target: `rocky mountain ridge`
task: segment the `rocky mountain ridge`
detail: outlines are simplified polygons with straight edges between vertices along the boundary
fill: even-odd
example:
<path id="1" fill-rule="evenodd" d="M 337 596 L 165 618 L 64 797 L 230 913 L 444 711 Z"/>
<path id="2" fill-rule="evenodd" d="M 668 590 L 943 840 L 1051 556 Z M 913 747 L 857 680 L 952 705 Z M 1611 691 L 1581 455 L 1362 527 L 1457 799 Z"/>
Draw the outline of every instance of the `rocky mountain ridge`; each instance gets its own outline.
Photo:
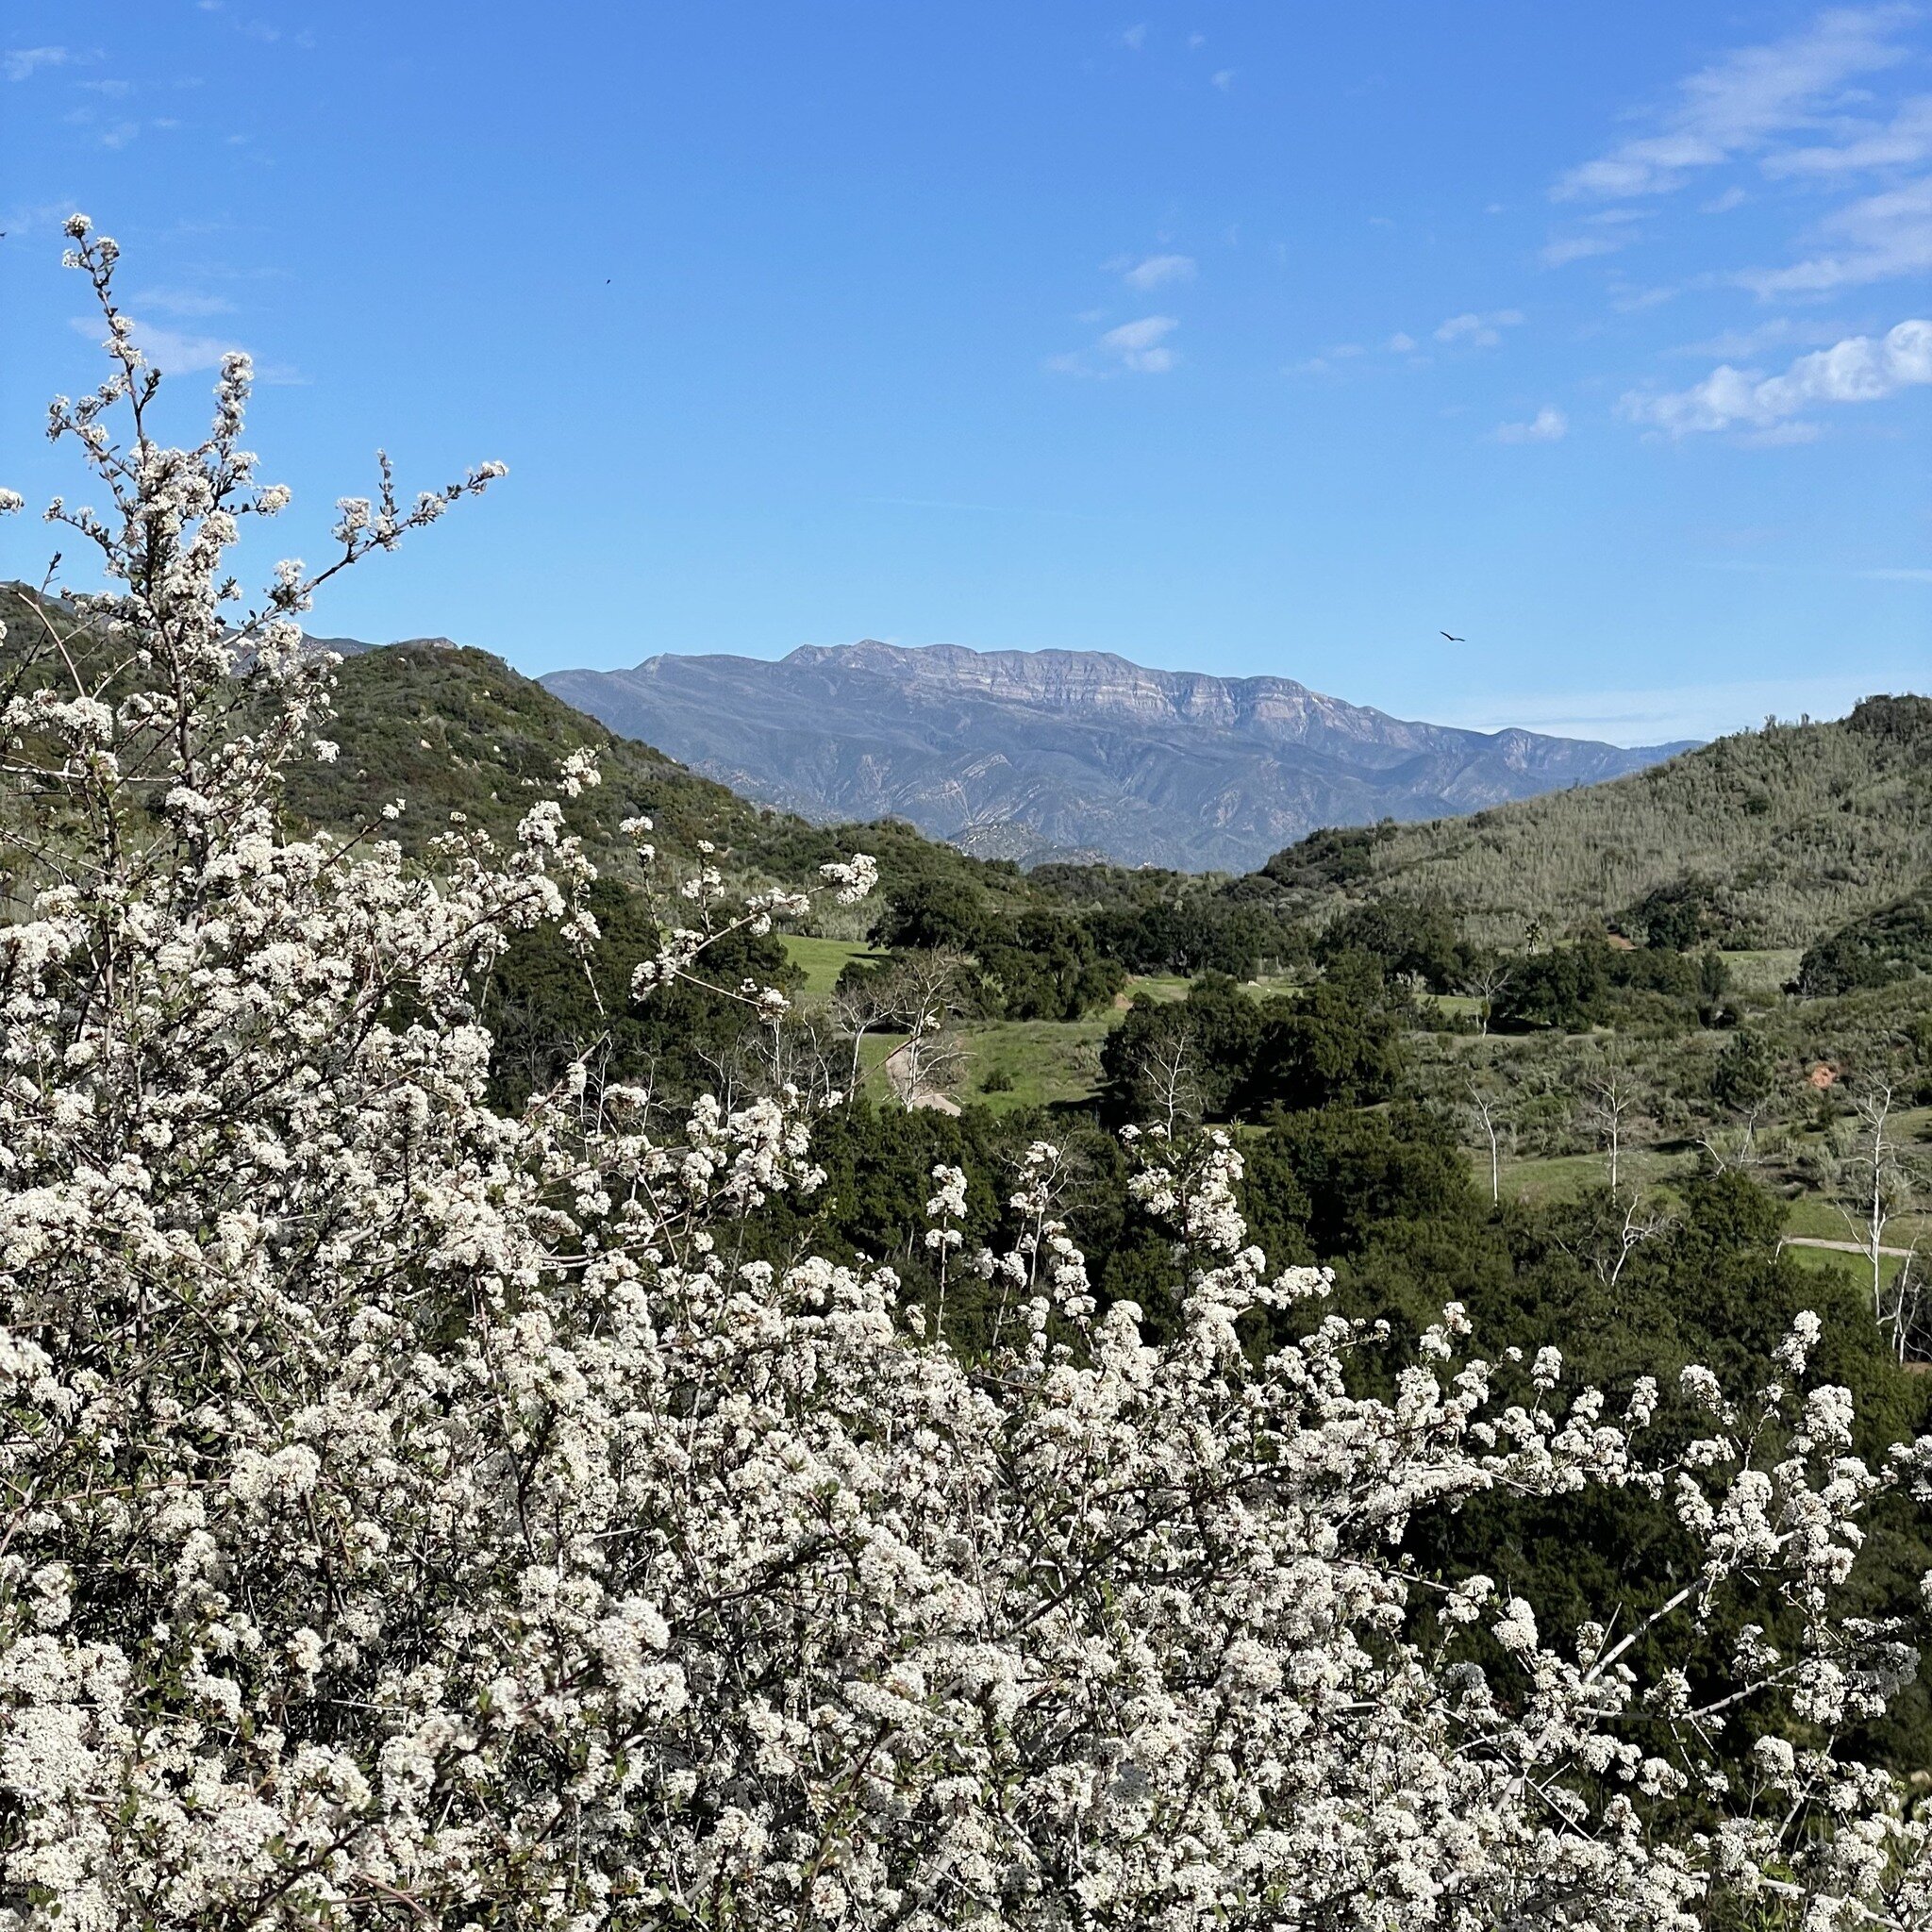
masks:
<path id="1" fill-rule="evenodd" d="M 978 652 L 960 646 L 902 647 L 868 640 L 847 646 L 805 646 L 775 661 L 721 655 L 658 655 L 627 671 L 558 671 L 542 680 L 551 691 L 616 730 L 646 740 L 734 790 L 822 822 L 895 815 L 979 855 L 1023 859 L 1088 856 L 1194 870 L 1244 870 L 1318 826 L 1440 817 L 1641 769 L 1686 747 L 1678 744 L 1630 749 L 1516 730 L 1483 733 L 1407 720 L 1327 696 L 1287 677 L 1233 677 L 1151 669 L 1099 651 Z"/>

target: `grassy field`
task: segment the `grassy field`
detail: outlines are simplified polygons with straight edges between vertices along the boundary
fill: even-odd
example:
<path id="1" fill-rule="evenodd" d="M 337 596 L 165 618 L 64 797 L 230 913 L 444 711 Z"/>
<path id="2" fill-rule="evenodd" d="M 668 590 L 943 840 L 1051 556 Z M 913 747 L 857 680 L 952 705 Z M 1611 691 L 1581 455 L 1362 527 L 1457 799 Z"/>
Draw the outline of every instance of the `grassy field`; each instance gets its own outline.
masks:
<path id="1" fill-rule="evenodd" d="M 1074 1023 L 1030 1021 L 994 1023 L 971 1029 L 966 1041 L 970 1056 L 957 1097 L 963 1102 L 977 1102 L 998 1112 L 1063 1102 L 1091 1100 L 1099 1086 L 1101 1044 L 1115 1016 L 1102 1013 Z M 986 1085 L 991 1077 L 996 1083 L 991 1091 Z"/>
<path id="2" fill-rule="evenodd" d="M 1733 985 L 1742 993 L 1774 995 L 1795 975 L 1803 953 L 1797 948 L 1775 949 L 1726 951 L 1720 955 L 1730 971 Z"/>
<path id="3" fill-rule="evenodd" d="M 1607 1178 L 1607 1158 L 1602 1152 L 1539 1158 L 1515 1158 L 1506 1155 L 1501 1165 L 1501 1186 L 1504 1197 L 1537 1204 L 1575 1198 L 1588 1190 L 1604 1186 Z M 1624 1149 L 1619 1165 L 1619 1188 L 1625 1192 L 1632 1187 L 1668 1187 L 1673 1180 L 1695 1173 L 1696 1153 L 1640 1147 Z M 1486 1149 L 1471 1156 L 1485 1190 L 1489 1179 L 1489 1157 Z"/>
<path id="4" fill-rule="evenodd" d="M 1870 1289 L 1869 1261 L 1860 1256 L 1840 1251 L 1790 1245 L 1783 1250 L 1802 1267 L 1821 1273 L 1836 1268 L 1848 1273 L 1853 1280 Z M 1895 1279 L 1903 1263 L 1902 1257 L 1882 1255 L 1880 1261 L 1882 1281 L 1888 1285 Z"/>
<path id="5" fill-rule="evenodd" d="M 821 998 L 831 992 L 841 971 L 852 959 L 880 958 L 866 941 L 786 934 L 782 941 L 790 960 L 804 974 L 806 994 Z"/>
<path id="6" fill-rule="evenodd" d="M 1129 975 L 1120 1000 L 1124 1004 L 1143 993 L 1161 1001 L 1178 1001 L 1185 998 L 1191 982 L 1184 976 L 1173 974 Z"/>

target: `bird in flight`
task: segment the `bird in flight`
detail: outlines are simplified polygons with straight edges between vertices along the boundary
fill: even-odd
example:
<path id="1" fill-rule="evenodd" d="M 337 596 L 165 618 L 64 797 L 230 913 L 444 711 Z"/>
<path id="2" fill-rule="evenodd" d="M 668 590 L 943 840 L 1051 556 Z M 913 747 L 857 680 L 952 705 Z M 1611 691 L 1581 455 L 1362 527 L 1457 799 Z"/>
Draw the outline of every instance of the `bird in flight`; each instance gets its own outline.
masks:
<path id="1" fill-rule="evenodd" d="M 1457 637 L 1445 631 L 1440 631 L 1439 635 L 1442 636 L 1446 641 L 1453 642 L 1466 641 L 1466 638 Z"/>

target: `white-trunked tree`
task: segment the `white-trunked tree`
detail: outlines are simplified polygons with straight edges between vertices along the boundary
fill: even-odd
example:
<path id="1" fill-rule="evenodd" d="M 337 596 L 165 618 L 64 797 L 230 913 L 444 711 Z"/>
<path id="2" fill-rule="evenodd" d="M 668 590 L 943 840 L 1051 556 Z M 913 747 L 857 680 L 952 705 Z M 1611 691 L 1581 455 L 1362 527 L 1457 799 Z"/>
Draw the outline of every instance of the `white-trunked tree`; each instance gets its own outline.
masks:
<path id="1" fill-rule="evenodd" d="M 1928 1924 L 1925 1835 L 1890 1775 L 1834 1757 L 1831 1740 L 1915 1669 L 1901 1632 L 1840 1613 L 1865 1510 L 1926 1470 L 1924 1445 L 1873 1471 L 1852 1456 L 1844 1391 L 1804 1384 L 1814 1323 L 1786 1344 L 1786 1381 L 1735 1413 L 1702 1373 L 1686 1378 L 1708 1433 L 1661 1468 L 1640 1453 L 1658 1396 L 1561 1398 L 1558 1357 L 1491 1372 L 1451 1307 L 1386 1401 L 1350 1392 L 1356 1357 L 1380 1339 L 1320 1311 L 1322 1274 L 1271 1275 L 1234 1208 L 1239 1153 L 1217 1136 L 1141 1139 L 1143 1204 L 1173 1225 L 1185 1317 L 1173 1341 L 1146 1341 L 1131 1305 L 1097 1311 L 1056 1209 L 1059 1159 L 1038 1145 L 1018 1175 L 1013 1251 L 978 1261 L 1006 1315 L 991 1353 L 969 1361 L 902 1306 L 885 1270 L 732 1263 L 730 1226 L 775 1191 L 814 1186 L 804 1109 L 782 1090 L 729 1116 L 705 1103 L 668 1134 L 638 1093 L 577 1072 L 511 1119 L 487 1108 L 477 975 L 518 927 L 552 919 L 583 935 L 586 863 L 554 803 L 533 808 L 511 852 L 456 826 L 425 869 L 388 843 L 289 836 L 277 815 L 277 774 L 326 747 L 328 665 L 305 655 L 295 621 L 318 583 L 489 481 L 488 468 L 434 496 L 344 503 L 328 568 L 283 564 L 261 610 L 242 616 L 223 562 L 244 522 L 283 506 L 239 445 L 249 372 L 231 358 L 207 440 L 175 450 L 150 435 L 156 384 L 112 299 L 113 245 L 75 219 L 73 258 L 100 296 L 114 371 L 98 392 L 55 409 L 109 501 L 54 513 L 97 546 L 109 589 L 36 607 L 54 633 L 5 712 L 29 905 L 0 940 L 0 1918 L 12 1926 L 943 1927 L 1694 1927 L 1736 1910 L 1812 1927 Z M 1594 1483 L 1647 1490 L 1704 1553 L 1674 1595 L 1560 1634 L 1482 1577 L 1434 1583 L 1403 1552 L 1410 1520 L 1496 1491 L 1557 1494 Z M 1726 1644 L 1723 1681 L 1632 1669 L 1658 1639 L 1692 1643 L 1740 1583 L 1782 1603 L 1798 1639 L 1780 1656 L 1755 1625 Z M 671 934 L 638 991 L 701 967 L 709 930 L 799 910 L 786 893 L 725 910 L 700 878 L 692 930 Z M 1747 1782 L 1718 1772 L 1720 1732 L 1748 1713 L 1761 1735 Z M 929 1208 L 941 1258 L 954 1250 L 964 1185 L 943 1169 Z M 854 860 L 827 889 L 860 895 L 873 868 Z"/>

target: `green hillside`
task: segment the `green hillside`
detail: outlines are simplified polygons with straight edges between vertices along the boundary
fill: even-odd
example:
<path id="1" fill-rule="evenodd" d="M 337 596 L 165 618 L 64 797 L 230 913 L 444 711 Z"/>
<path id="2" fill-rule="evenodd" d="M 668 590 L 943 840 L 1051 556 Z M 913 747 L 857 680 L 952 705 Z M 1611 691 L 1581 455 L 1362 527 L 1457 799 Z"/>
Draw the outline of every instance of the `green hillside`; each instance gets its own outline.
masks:
<path id="1" fill-rule="evenodd" d="M 285 800 L 297 821 L 347 833 L 377 821 L 384 806 L 402 800 L 406 809 L 384 831 L 415 854 L 449 826 L 452 812 L 507 841 L 533 800 L 557 795 L 558 763 L 575 749 L 596 748 L 604 782 L 566 804 L 566 818 L 604 872 L 635 881 L 640 871 L 620 823 L 638 814 L 654 820 L 650 841 L 673 868 L 695 864 L 701 839 L 718 848 L 709 858 L 741 885 L 805 882 L 824 863 L 862 850 L 875 857 L 888 890 L 940 876 L 968 887 L 1003 911 L 1038 904 L 1040 895 L 1010 862 L 980 860 L 927 839 L 901 821 L 826 828 L 746 800 L 637 741 L 620 737 L 489 653 L 442 643 L 410 643 L 358 652 L 336 668 L 335 717 L 326 733 L 341 748 L 336 761 L 297 764 L 286 774 Z M 16 584 L 1 586 L 0 691 L 70 684 L 63 652 L 91 682 L 106 669 L 100 642 L 67 611 Z"/>
<path id="2" fill-rule="evenodd" d="M 1260 875 L 1310 897 L 1443 894 L 1472 938 L 1491 943 L 1517 943 L 1533 921 L 1552 936 L 1598 915 L 1646 938 L 1653 920 L 1691 917 L 1698 936 L 1735 949 L 1802 946 L 1917 890 L 1932 868 L 1932 699 L 1868 698 L 1843 722 L 1777 724 L 1724 739 L 1641 774 L 1446 820 L 1320 832 L 1271 858 Z"/>

